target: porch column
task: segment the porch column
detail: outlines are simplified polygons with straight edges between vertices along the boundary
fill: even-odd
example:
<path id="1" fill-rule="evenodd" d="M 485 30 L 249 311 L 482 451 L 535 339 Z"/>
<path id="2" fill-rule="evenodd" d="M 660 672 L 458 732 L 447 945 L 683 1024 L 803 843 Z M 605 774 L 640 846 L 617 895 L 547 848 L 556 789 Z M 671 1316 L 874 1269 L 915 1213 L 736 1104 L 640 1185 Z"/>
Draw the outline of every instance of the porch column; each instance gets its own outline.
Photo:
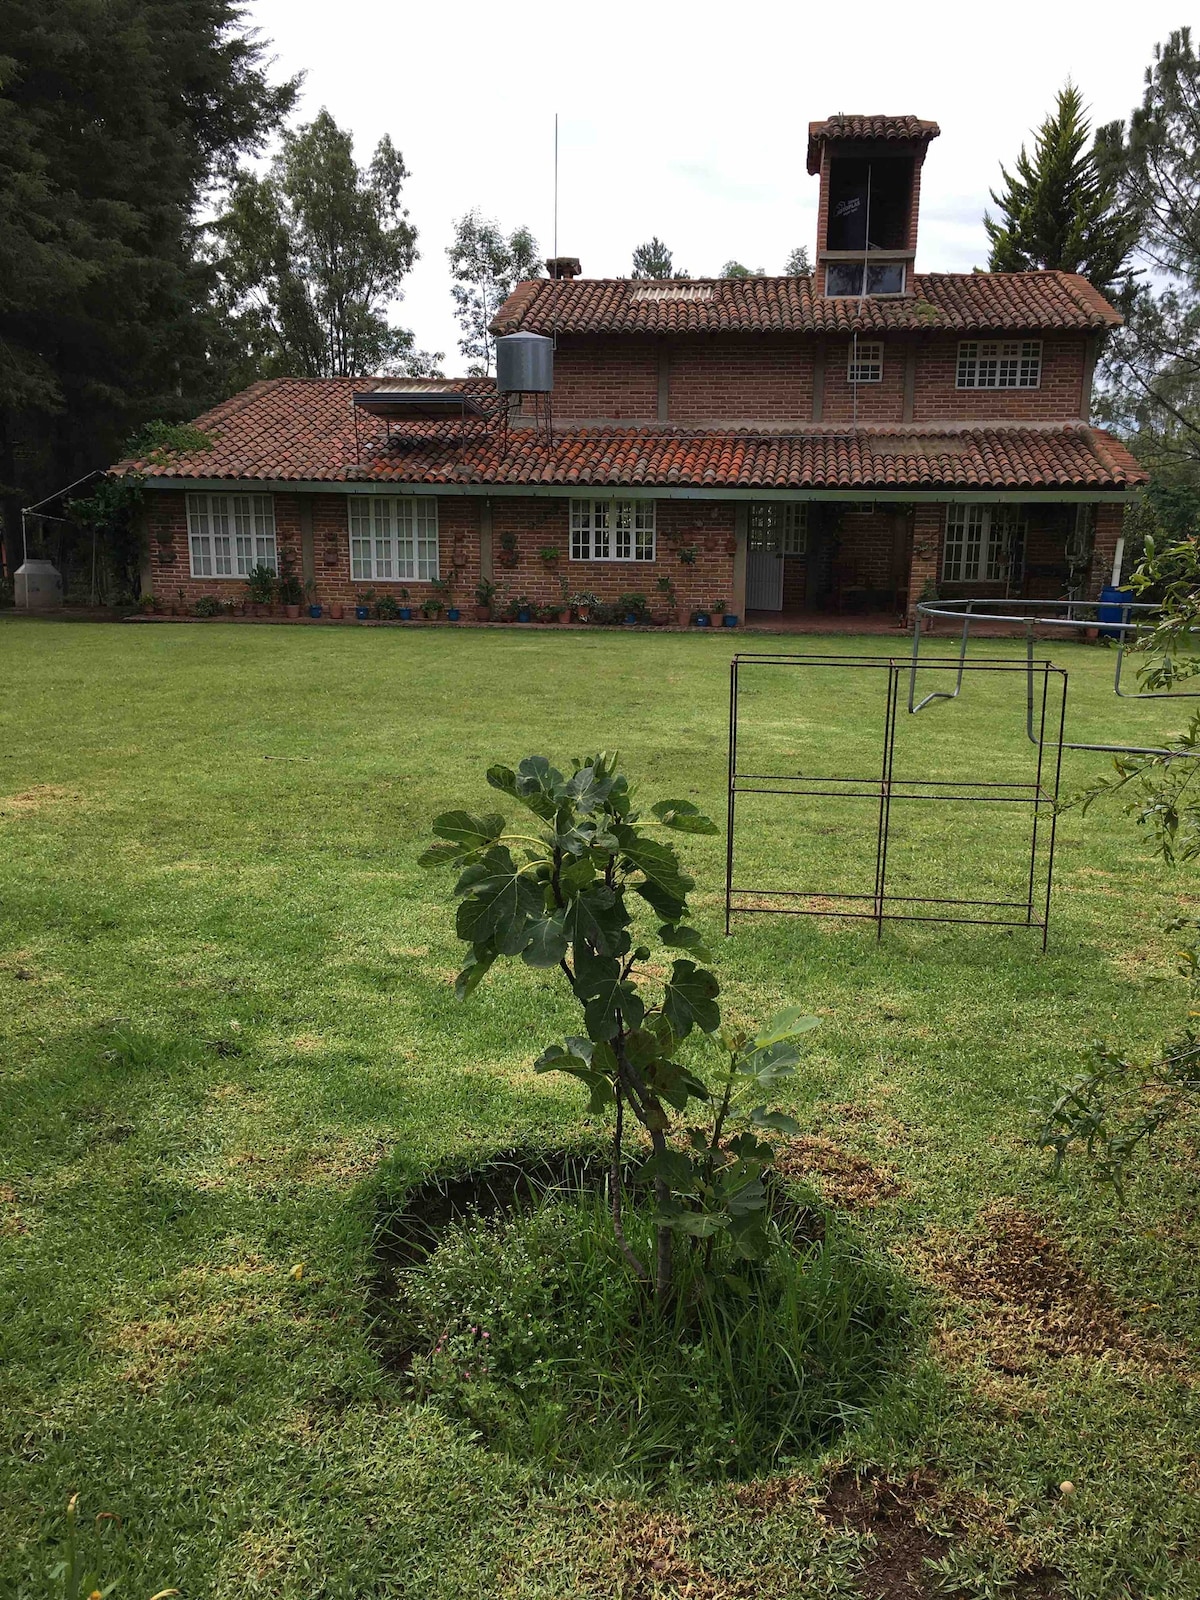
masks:
<path id="1" fill-rule="evenodd" d="M 739 503 L 735 508 L 735 528 L 736 548 L 733 560 L 733 570 L 732 587 L 733 591 L 732 608 L 736 616 L 745 619 L 747 586 L 747 562 L 749 507 Z"/>
<path id="2" fill-rule="evenodd" d="M 1117 542 L 1122 532 L 1125 508 L 1122 504 L 1100 503 L 1093 508 L 1095 533 L 1088 587 L 1088 598 L 1097 598 L 1101 588 L 1110 583 Z"/>
<path id="3" fill-rule="evenodd" d="M 916 502 L 913 512 L 913 541 L 909 569 L 907 621 L 911 625 L 915 618 L 915 608 L 927 584 L 936 585 L 939 574 L 945 507 L 938 503 Z"/>

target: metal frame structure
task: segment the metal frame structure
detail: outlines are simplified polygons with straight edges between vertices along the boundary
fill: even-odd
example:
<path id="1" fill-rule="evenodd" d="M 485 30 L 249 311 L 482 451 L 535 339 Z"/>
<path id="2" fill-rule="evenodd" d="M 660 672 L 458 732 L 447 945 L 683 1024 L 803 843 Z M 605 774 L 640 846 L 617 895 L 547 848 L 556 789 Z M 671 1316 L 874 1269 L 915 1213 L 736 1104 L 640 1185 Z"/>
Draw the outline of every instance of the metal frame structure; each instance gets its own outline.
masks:
<path id="1" fill-rule="evenodd" d="M 999 673 L 1041 683 L 1032 781 L 979 781 L 914 777 L 897 772 L 894 754 L 902 680 L 915 674 L 912 662 L 898 657 L 820 654 L 744 653 L 732 657 L 730 672 L 725 931 L 729 935 L 733 916 L 744 913 L 842 917 L 873 921 L 880 939 L 887 921 L 950 922 L 1039 929 L 1044 951 L 1048 936 L 1068 675 L 1049 661 L 925 659 L 921 670 L 954 671 L 960 686 L 966 673 Z M 742 771 L 739 761 L 742 677 L 747 671 L 825 668 L 879 674 L 884 686 L 884 719 L 878 773 L 865 776 L 796 771 L 788 773 Z M 888 860 L 894 808 L 907 803 L 1014 805 L 1030 808 L 1029 852 L 1024 897 L 1018 900 L 896 894 L 888 886 Z M 877 804 L 874 884 L 870 894 L 784 889 L 736 883 L 738 800 L 744 794 L 768 794 L 828 800 L 871 800 Z M 784 904 L 743 904 L 746 898 L 783 900 Z M 1058 741 L 1045 737 L 1057 722 Z"/>
<path id="2" fill-rule="evenodd" d="M 1052 628 L 1077 632 L 1082 628 L 1098 628 L 1117 640 L 1113 693 L 1121 699 L 1200 699 L 1200 691 L 1126 691 L 1121 685 L 1126 650 L 1143 627 L 1154 622 L 1162 612 L 1157 603 L 1103 600 L 1015 600 L 974 597 L 955 600 L 919 602 L 916 607 L 908 701 L 908 712 L 916 714 L 937 699 L 956 700 L 961 690 L 972 625 L 979 622 L 1019 625 L 1025 629 L 1027 685 L 1027 734 L 1031 742 L 1039 742 L 1033 730 L 1034 664 L 1034 628 Z M 916 700 L 916 673 L 920 666 L 921 619 L 962 621 L 958 658 L 959 670 L 953 690 L 932 692 Z M 1166 751 L 1163 747 L 1073 742 L 1067 741 L 1060 748 L 1094 753 L 1184 757 L 1187 753 Z M 1104 612 L 1118 612 L 1114 618 Z"/>

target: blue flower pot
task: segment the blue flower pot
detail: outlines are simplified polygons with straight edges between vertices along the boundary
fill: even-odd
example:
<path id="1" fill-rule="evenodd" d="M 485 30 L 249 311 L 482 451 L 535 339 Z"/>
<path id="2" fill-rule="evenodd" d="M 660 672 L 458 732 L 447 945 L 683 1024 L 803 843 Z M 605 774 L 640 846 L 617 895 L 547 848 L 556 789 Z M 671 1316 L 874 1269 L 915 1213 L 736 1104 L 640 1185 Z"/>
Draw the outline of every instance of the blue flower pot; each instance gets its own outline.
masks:
<path id="1" fill-rule="evenodd" d="M 624 620 L 626 625 L 632 626 L 636 626 L 639 620 L 636 614 L 631 612 L 626 615 Z"/>
<path id="2" fill-rule="evenodd" d="M 413 613 L 411 607 L 400 607 L 397 614 L 400 621 L 411 621 Z"/>
<path id="3" fill-rule="evenodd" d="M 694 620 L 697 627 L 706 628 L 710 626 L 710 617 L 706 614 L 698 614 Z"/>
<path id="4" fill-rule="evenodd" d="M 455 607 L 449 607 L 446 614 L 448 620 L 455 623 L 461 619 L 461 612 L 459 608 Z"/>
<path id="5" fill-rule="evenodd" d="M 308 613 L 309 617 L 315 620 L 321 618 L 323 611 L 322 605 L 315 604 L 308 607 Z"/>
<path id="6" fill-rule="evenodd" d="M 739 620 L 738 615 L 727 613 L 723 617 L 723 626 L 727 628 L 732 628 L 737 626 Z"/>
<path id="7" fill-rule="evenodd" d="M 527 609 L 523 609 L 518 612 L 517 620 L 521 623 L 529 623 L 532 619 L 532 615 L 531 611 Z"/>
<path id="8" fill-rule="evenodd" d="M 369 620 L 370 614 L 370 608 L 367 606 L 355 606 L 355 618 L 360 621 L 365 621 Z"/>

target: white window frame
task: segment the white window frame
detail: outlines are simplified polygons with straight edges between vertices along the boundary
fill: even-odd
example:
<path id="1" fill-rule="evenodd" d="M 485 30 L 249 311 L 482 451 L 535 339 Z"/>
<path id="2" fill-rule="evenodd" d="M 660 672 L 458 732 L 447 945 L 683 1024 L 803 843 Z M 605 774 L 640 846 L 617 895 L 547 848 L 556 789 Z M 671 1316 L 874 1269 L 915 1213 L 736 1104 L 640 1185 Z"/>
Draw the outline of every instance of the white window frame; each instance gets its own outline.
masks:
<path id="1" fill-rule="evenodd" d="M 203 493 L 188 492 L 186 502 L 190 574 L 192 578 L 244 580 L 255 566 L 263 565 L 278 573 L 278 549 L 272 496 L 267 494 Z"/>
<path id="2" fill-rule="evenodd" d="M 847 381 L 853 385 L 883 383 L 883 340 L 852 340 L 848 349 L 847 370 Z"/>
<path id="3" fill-rule="evenodd" d="M 1009 568 L 1023 563 L 1027 526 L 1022 506 L 991 506 L 970 502 L 960 502 L 947 505 L 944 528 L 941 578 L 946 582 L 1008 583 L 1012 576 Z"/>
<path id="4" fill-rule="evenodd" d="M 974 340 L 959 342 L 956 369 L 956 388 L 961 389 L 1040 389 L 1042 361 L 1042 342 L 1038 340 Z"/>
<path id="5" fill-rule="evenodd" d="M 774 502 L 770 503 L 752 503 L 749 509 L 748 528 L 748 547 L 753 550 L 771 550 L 785 556 L 807 557 L 808 507 L 807 502 Z"/>
<path id="6" fill-rule="evenodd" d="M 427 582 L 440 578 L 440 553 L 437 498 L 421 496 L 374 496 L 352 495 L 348 497 L 348 534 L 351 578 L 354 583 Z"/>
<path id="7" fill-rule="evenodd" d="M 570 560 L 643 563 L 656 561 L 656 503 L 652 500 L 601 499 L 572 499 L 570 503 Z"/>

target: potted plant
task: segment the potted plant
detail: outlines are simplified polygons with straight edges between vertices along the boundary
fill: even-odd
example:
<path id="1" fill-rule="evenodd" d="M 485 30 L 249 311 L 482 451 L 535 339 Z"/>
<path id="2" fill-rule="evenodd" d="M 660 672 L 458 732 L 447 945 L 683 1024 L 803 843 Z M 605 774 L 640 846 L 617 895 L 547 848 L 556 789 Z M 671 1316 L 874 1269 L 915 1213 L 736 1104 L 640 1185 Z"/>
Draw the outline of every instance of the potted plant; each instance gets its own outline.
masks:
<path id="1" fill-rule="evenodd" d="M 560 558 L 560 549 L 556 546 L 545 546 L 540 549 L 539 553 L 541 561 L 549 569 L 556 567 Z"/>
<path id="2" fill-rule="evenodd" d="M 932 578 L 927 578 L 924 582 L 918 597 L 918 602 L 934 602 L 941 598 L 937 581 Z M 923 633 L 930 634 L 935 630 L 935 619 L 931 616 L 925 616 L 920 619 Z"/>
<path id="3" fill-rule="evenodd" d="M 431 594 L 422 603 L 420 608 L 427 621 L 433 621 L 438 617 L 443 609 L 443 602 L 439 595 Z"/>
<path id="4" fill-rule="evenodd" d="M 401 586 L 396 592 L 395 602 L 396 608 L 394 615 L 401 621 L 411 621 L 413 615 L 410 600 L 410 591 L 405 587 Z"/>
<path id="5" fill-rule="evenodd" d="M 722 598 L 712 601 L 710 612 L 714 618 L 720 618 L 720 625 L 728 627 L 736 627 L 738 620 L 737 616 L 728 611 L 726 603 Z"/>
<path id="6" fill-rule="evenodd" d="M 558 621 L 560 614 L 560 608 L 556 602 L 551 602 L 537 606 L 535 613 L 537 620 L 544 623 L 554 623 Z"/>
<path id="7" fill-rule="evenodd" d="M 187 614 L 187 609 L 185 589 L 181 586 L 177 590 L 177 605 L 172 608 L 172 614 L 182 616 Z"/>
<path id="8" fill-rule="evenodd" d="M 695 564 L 699 553 L 698 546 L 694 545 L 680 546 L 678 553 L 679 560 L 682 564 L 691 565 Z"/>
<path id="9" fill-rule="evenodd" d="M 370 619 L 372 606 L 376 598 L 374 589 L 370 589 L 357 593 L 355 601 L 355 616 L 358 621 L 365 622 Z"/>
<path id="10" fill-rule="evenodd" d="M 709 613 L 703 609 L 699 609 L 692 614 L 692 621 L 695 626 L 703 628 L 708 628 L 711 624 L 711 617 Z"/>
<path id="11" fill-rule="evenodd" d="M 646 620 L 647 610 L 647 597 L 641 593 L 627 593 L 619 597 L 618 605 L 623 615 L 625 624 L 632 626 L 641 624 Z"/>
<path id="12" fill-rule="evenodd" d="M 323 608 L 317 597 L 316 586 L 314 580 L 308 580 L 304 587 L 305 595 L 308 601 L 308 616 L 314 620 L 319 620 L 323 613 Z"/>
<path id="13" fill-rule="evenodd" d="M 303 585 L 295 570 L 294 562 L 286 552 L 280 555 L 277 585 L 277 598 L 287 617 L 292 620 L 298 619 L 304 594 Z"/>
<path id="14" fill-rule="evenodd" d="M 260 563 L 251 568 L 246 579 L 247 596 L 253 615 L 259 617 L 267 614 L 274 598 L 276 585 L 276 576 L 272 569 L 264 564 Z"/>
<path id="15" fill-rule="evenodd" d="M 453 575 L 448 577 L 431 580 L 431 587 L 445 604 L 447 621 L 458 622 L 461 617 L 461 610 L 453 604 L 454 584 Z"/>
<path id="16" fill-rule="evenodd" d="M 331 620 L 340 621 L 344 618 L 344 604 L 335 602 L 330 605 L 329 609 Z"/>
<path id="17" fill-rule="evenodd" d="M 569 624 L 571 620 L 571 604 L 568 584 L 565 576 L 560 574 L 558 579 L 561 599 L 556 609 L 557 619 L 560 624 Z"/>
<path id="18" fill-rule="evenodd" d="M 380 597 L 376 605 L 376 613 L 380 620 L 389 621 L 395 621 L 401 612 L 396 597 L 389 592 Z"/>
<path id="19" fill-rule="evenodd" d="M 208 594 L 197 599 L 194 609 L 195 616 L 202 618 L 210 618 L 220 615 L 222 610 L 221 602 L 215 597 Z"/>
<path id="20" fill-rule="evenodd" d="M 587 623 L 594 608 L 599 605 L 599 598 L 592 592 L 579 592 L 573 598 L 573 604 L 579 621 Z"/>
<path id="21" fill-rule="evenodd" d="M 514 615 L 515 620 L 520 623 L 530 623 L 533 618 L 533 603 L 527 595 L 519 595 L 510 604 L 510 610 Z"/>
<path id="22" fill-rule="evenodd" d="M 517 538 L 513 532 L 506 532 L 500 535 L 500 547 L 497 559 L 500 565 L 508 569 L 516 568 L 519 557 Z"/>
<path id="23" fill-rule="evenodd" d="M 484 578 L 477 585 L 475 591 L 475 598 L 476 602 L 474 614 L 476 622 L 486 622 L 491 620 L 492 614 L 492 602 L 496 592 L 495 584 L 489 580 Z"/>

